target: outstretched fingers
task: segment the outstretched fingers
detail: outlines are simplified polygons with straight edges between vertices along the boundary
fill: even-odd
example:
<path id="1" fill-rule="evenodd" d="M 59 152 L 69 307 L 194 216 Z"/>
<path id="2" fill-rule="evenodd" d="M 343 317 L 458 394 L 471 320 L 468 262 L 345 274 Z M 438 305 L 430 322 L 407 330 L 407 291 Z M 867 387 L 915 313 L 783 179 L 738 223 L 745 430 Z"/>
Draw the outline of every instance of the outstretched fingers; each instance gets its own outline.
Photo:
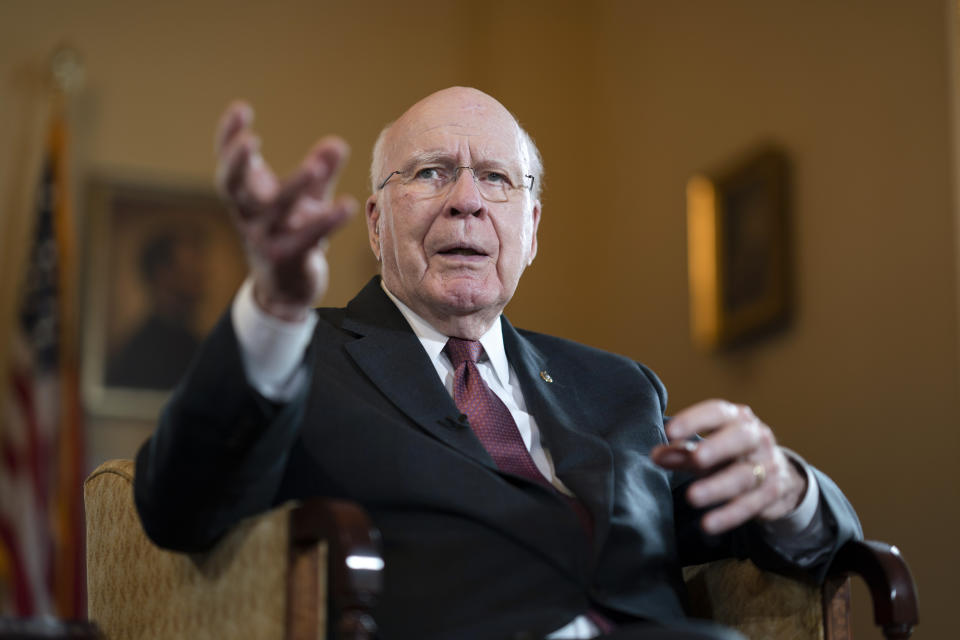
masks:
<path id="1" fill-rule="evenodd" d="M 348 196 L 333 199 L 336 180 L 349 155 L 349 147 L 342 139 L 335 137 L 324 138 L 315 144 L 296 170 L 286 179 L 279 179 L 260 154 L 260 140 L 253 129 L 253 110 L 246 102 L 236 101 L 226 109 L 219 122 L 213 143 L 217 157 L 216 186 L 228 202 L 238 228 L 244 239 L 255 283 L 254 294 L 259 305 L 270 314 L 286 319 L 299 319 L 327 286 L 327 270 L 323 247 L 329 235 L 346 221 L 357 208 L 357 203 Z"/>
<path id="2" fill-rule="evenodd" d="M 304 255 L 315 247 L 330 234 L 345 223 L 358 207 L 356 200 L 349 195 L 342 195 L 333 200 L 318 201 L 312 200 L 299 206 L 297 213 L 286 220 L 286 224 L 272 232 L 264 249 L 270 259 L 284 261 Z"/>
<path id="3" fill-rule="evenodd" d="M 233 203 L 251 198 L 250 189 L 244 189 L 255 160 L 254 156 L 259 154 L 259 139 L 250 132 L 245 132 L 235 137 L 223 150 L 217 165 L 216 184 L 219 192 Z"/>
<path id="4" fill-rule="evenodd" d="M 320 201 L 328 201 L 334 192 L 336 181 L 349 155 L 349 147 L 340 137 L 330 136 L 319 141 L 306 156 L 297 170 L 278 190 L 275 196 L 275 207 L 278 216 L 271 222 L 275 225 L 286 224 L 286 218 L 297 213 L 301 202 Z"/>
<path id="5" fill-rule="evenodd" d="M 309 185 L 309 195 L 316 198 L 329 198 L 335 190 L 338 178 L 350 155 L 349 145 L 341 138 L 337 136 L 327 136 L 316 143 L 304 159 L 303 164 L 315 164 L 319 166 L 318 178 Z"/>
<path id="6" fill-rule="evenodd" d="M 214 153 L 219 156 L 235 136 L 252 125 L 254 114 L 252 107 L 246 101 L 238 100 L 230 104 L 221 116 L 216 130 L 214 144 Z"/>
<path id="7" fill-rule="evenodd" d="M 275 198 L 278 187 L 277 179 L 260 154 L 260 139 L 251 128 L 253 117 L 252 109 L 245 102 L 235 102 L 228 107 L 221 119 L 215 142 L 215 147 L 218 159 L 215 180 L 217 190 L 226 198 L 235 214 L 244 222 L 259 218 L 271 212 L 271 201 Z"/>

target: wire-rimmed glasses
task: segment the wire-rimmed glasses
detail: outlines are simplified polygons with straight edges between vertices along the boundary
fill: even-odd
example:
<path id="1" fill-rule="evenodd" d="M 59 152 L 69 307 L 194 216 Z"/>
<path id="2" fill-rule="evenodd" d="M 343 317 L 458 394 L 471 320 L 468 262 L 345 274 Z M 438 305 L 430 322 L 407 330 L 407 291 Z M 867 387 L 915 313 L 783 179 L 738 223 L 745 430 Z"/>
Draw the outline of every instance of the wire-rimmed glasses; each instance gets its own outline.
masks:
<path id="1" fill-rule="evenodd" d="M 522 180 L 515 182 L 505 170 L 493 168 L 478 168 L 467 166 L 445 166 L 441 164 L 431 164 L 391 172 L 378 187 L 378 191 L 384 188 L 394 176 L 399 176 L 398 182 L 407 190 L 423 198 L 432 198 L 445 194 L 459 179 L 461 171 L 465 169 L 469 170 L 481 196 L 489 202 L 506 202 L 515 194 L 527 189 L 532 191 L 535 179 L 533 175 L 525 174 Z"/>

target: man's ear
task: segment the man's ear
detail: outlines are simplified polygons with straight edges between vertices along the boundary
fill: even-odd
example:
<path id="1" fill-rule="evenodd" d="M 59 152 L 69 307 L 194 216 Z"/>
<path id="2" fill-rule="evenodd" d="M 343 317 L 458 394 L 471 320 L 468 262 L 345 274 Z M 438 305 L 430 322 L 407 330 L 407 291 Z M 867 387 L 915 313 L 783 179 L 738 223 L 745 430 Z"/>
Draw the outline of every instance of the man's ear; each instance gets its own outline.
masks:
<path id="1" fill-rule="evenodd" d="M 373 252 L 378 263 L 381 261 L 381 246 L 380 237 L 381 213 L 377 203 L 377 193 L 374 193 L 367 199 L 365 207 L 366 221 L 368 229 L 368 237 L 371 249 Z"/>
<path id="2" fill-rule="evenodd" d="M 541 203 L 538 199 L 534 201 L 532 211 L 532 232 L 530 242 L 531 244 L 527 264 L 528 267 L 533 261 L 537 253 L 538 243 L 537 235 L 541 216 Z"/>

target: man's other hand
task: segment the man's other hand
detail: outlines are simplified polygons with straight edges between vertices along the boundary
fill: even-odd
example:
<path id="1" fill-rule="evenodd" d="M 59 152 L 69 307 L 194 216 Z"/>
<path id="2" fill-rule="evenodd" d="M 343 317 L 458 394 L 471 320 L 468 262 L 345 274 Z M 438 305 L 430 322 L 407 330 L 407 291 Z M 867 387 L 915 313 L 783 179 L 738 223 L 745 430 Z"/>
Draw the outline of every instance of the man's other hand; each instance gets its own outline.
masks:
<path id="1" fill-rule="evenodd" d="M 252 129 L 253 110 L 246 102 L 236 101 L 227 108 L 219 123 L 215 144 L 217 158 L 216 187 L 228 202 L 232 215 L 244 241 L 254 283 L 254 299 L 263 310 L 281 319 L 296 321 L 304 318 L 314 302 L 327 291 L 328 267 L 325 255 L 326 238 L 357 209 L 357 202 L 349 196 L 333 197 L 336 180 L 349 154 L 348 145 L 338 137 L 326 137 L 317 142 L 291 176 L 283 179 L 277 177 L 260 155 L 260 140 Z"/>
<path id="2" fill-rule="evenodd" d="M 701 477 L 689 486 L 686 497 L 693 507 L 704 508 L 712 507 L 705 515 L 701 523 L 704 530 L 712 534 L 724 532 L 754 518 L 769 521 L 785 516 L 798 506 L 806 490 L 806 478 L 786 457 L 776 441 L 771 429 L 754 415 L 749 407 L 720 400 L 707 400 L 684 410 L 672 417 L 665 429 L 671 444 L 656 447 L 650 454 L 654 462 L 667 469 L 689 471 Z"/>

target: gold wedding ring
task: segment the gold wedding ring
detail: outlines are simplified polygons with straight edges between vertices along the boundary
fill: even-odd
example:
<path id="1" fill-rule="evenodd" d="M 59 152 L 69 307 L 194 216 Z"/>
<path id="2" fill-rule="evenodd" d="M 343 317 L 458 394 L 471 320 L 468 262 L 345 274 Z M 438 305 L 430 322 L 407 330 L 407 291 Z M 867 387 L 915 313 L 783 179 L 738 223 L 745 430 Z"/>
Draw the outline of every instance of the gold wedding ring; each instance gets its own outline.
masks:
<path id="1" fill-rule="evenodd" d="M 757 464 L 752 467 L 752 473 L 754 480 L 754 487 L 757 488 L 761 486 L 764 482 L 766 477 L 766 470 L 764 465 L 760 463 Z"/>

